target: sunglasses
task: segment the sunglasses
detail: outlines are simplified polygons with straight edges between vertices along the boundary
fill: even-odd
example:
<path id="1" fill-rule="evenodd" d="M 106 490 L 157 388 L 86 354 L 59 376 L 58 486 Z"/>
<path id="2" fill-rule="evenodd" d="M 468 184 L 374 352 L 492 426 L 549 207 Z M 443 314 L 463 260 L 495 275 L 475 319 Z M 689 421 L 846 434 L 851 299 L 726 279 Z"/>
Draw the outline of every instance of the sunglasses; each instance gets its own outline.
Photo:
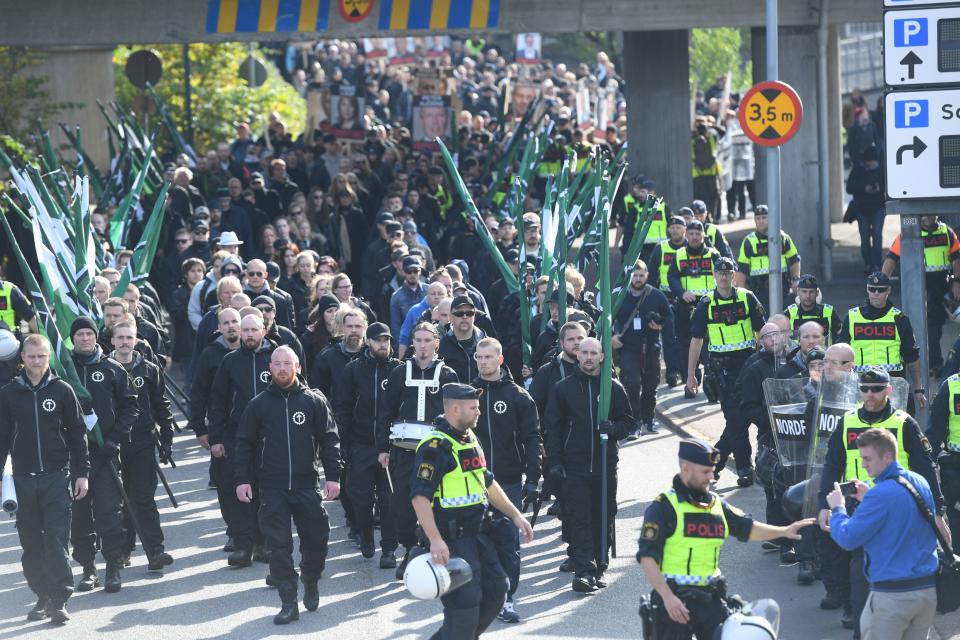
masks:
<path id="1" fill-rule="evenodd" d="M 860 385 L 859 389 L 863 393 L 882 393 L 886 389 L 886 385 Z"/>
<path id="2" fill-rule="evenodd" d="M 222 274 L 226 276 L 240 276 L 241 274 L 241 270 L 227 269 L 226 270 L 222 270 Z"/>
<path id="3" fill-rule="evenodd" d="M 272 307 L 266 306 L 259 306 L 261 307 L 256 307 L 263 313 L 271 313 L 274 311 Z"/>
<path id="4" fill-rule="evenodd" d="M 889 287 L 871 286 L 867 287 L 868 292 L 873 293 L 883 293 L 889 291 Z"/>
<path id="5" fill-rule="evenodd" d="M 475 313 L 474 311 L 457 311 L 452 313 L 453 316 L 461 318 L 464 317 L 472 317 L 476 314 Z"/>
<path id="6" fill-rule="evenodd" d="M 252 272 L 247 272 L 247 275 L 251 277 L 263 277 L 264 273 L 258 271 L 254 272 L 250 271 Z"/>

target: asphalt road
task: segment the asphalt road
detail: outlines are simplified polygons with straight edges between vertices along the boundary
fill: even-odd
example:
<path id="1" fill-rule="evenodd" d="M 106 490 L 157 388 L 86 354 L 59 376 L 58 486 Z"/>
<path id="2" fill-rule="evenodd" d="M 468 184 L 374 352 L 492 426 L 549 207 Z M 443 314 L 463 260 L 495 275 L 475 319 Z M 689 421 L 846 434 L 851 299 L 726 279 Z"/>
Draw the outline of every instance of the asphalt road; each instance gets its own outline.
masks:
<path id="1" fill-rule="evenodd" d="M 33 598 L 20 572 L 18 539 L 11 519 L 0 522 L 0 640 L 22 636 L 88 638 L 219 638 L 235 640 L 323 632 L 328 638 L 427 638 L 441 623 L 440 602 L 414 600 L 388 571 L 377 569 L 376 560 L 364 560 L 355 545 L 346 539 L 339 503 L 328 503 L 333 525 L 328 566 L 321 582 L 321 608 L 315 613 L 301 612 L 301 620 L 287 627 L 275 627 L 270 620 L 280 605 L 276 590 L 265 587 L 266 565 L 240 569 L 229 568 L 220 549 L 226 538 L 213 491 L 206 488 L 207 459 L 192 437 L 183 435 L 175 443 L 178 468 L 167 473 L 181 504 L 177 510 L 158 492 L 167 547 L 177 560 L 163 575 L 147 574 L 145 557 L 138 552 L 125 572 L 122 592 L 108 595 L 101 590 L 73 596 L 67 605 L 73 618 L 65 629 L 24 621 Z M 570 591 L 570 575 L 556 571 L 565 554 L 559 539 L 559 522 L 549 515 L 538 522 L 535 541 L 523 550 L 523 572 L 517 607 L 524 620 L 514 626 L 495 621 L 485 638 L 639 638 L 638 597 L 648 589 L 634 557 L 644 506 L 668 485 L 676 467 L 677 436 L 665 430 L 659 435 L 645 437 L 621 448 L 618 530 L 619 553 L 608 573 L 610 587 L 596 595 L 584 596 Z M 850 638 L 839 625 L 839 614 L 818 610 L 821 586 L 799 587 L 795 581 L 796 567 L 779 567 L 776 554 L 764 554 L 757 543 L 744 544 L 731 540 L 725 545 L 721 564 L 733 591 L 748 598 L 775 597 L 785 611 L 781 637 L 787 639 Z M 760 488 L 736 489 L 733 475 L 725 472 L 717 490 L 749 513 L 762 514 L 763 497 Z"/>

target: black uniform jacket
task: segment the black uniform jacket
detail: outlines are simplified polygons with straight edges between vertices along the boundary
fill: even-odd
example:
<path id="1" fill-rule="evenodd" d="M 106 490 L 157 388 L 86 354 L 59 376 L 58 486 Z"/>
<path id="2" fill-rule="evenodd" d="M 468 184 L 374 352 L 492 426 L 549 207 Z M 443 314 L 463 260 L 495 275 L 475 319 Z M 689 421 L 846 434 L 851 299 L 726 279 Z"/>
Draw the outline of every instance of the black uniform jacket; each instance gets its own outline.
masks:
<path id="1" fill-rule="evenodd" d="M 188 426 L 198 436 L 204 435 L 208 433 L 206 420 L 210 406 L 210 394 L 217 371 L 223 359 L 231 350 L 227 345 L 225 338 L 218 333 L 215 338 L 207 345 L 195 360 L 192 380 L 190 400 L 190 418 Z"/>
<path id="2" fill-rule="evenodd" d="M 129 376 L 137 393 L 139 414 L 126 442 L 154 446 L 154 425 L 160 426 L 160 441 L 167 444 L 172 442 L 175 423 L 170 410 L 170 403 L 165 394 L 165 382 L 158 366 L 148 361 L 138 353 L 134 352 L 134 363 L 129 372 Z"/>
<path id="3" fill-rule="evenodd" d="M 93 398 L 89 406 L 80 405 L 85 409 L 92 409 L 96 414 L 100 430 L 105 442 L 109 441 L 117 445 L 127 438 L 139 414 L 139 409 L 136 392 L 130 379 L 122 365 L 105 355 L 98 344 L 93 354 L 85 357 L 75 352 L 71 355 L 82 383 Z"/>
<path id="4" fill-rule="evenodd" d="M 588 376 L 578 368 L 575 372 L 556 384 L 550 394 L 544 418 L 544 434 L 547 456 L 552 464 L 562 464 L 567 473 L 586 474 L 599 474 L 601 470 L 600 445 L 600 435 L 597 419 L 600 389 L 600 376 Z M 618 458 L 617 442 L 628 434 L 634 423 L 627 395 L 619 380 L 612 380 L 609 420 L 612 424 L 608 441 L 608 474 L 615 471 Z"/>
<path id="5" fill-rule="evenodd" d="M 376 421 L 380 400 L 386 389 L 388 377 L 393 370 L 401 365 L 400 361 L 392 357 L 382 361 L 373 356 L 365 349 L 361 355 L 353 360 L 344 368 L 341 380 L 332 399 L 332 408 L 339 426 L 342 448 L 346 452 L 353 445 L 376 446 Z"/>
<path id="6" fill-rule="evenodd" d="M 208 417 L 210 445 L 221 444 L 225 446 L 228 456 L 232 453 L 241 414 L 252 399 L 269 385 L 272 379 L 269 369 L 270 358 L 276 345 L 265 338 L 256 350 L 251 350 L 241 346 L 224 357 L 217 371 L 211 391 Z"/>
<path id="7" fill-rule="evenodd" d="M 18 475 L 55 472 L 69 468 L 72 477 L 87 477 L 89 469 L 86 431 L 78 400 L 72 388 L 62 379 L 49 371 L 35 388 L 23 372 L 0 389 L 0 449 L 0 470 L 5 464 L 9 454 L 12 458 L 13 474 Z"/>
<path id="8" fill-rule="evenodd" d="M 234 473 L 237 485 L 248 484 L 255 478 L 262 488 L 291 490 L 316 488 L 318 480 L 317 461 L 322 463 L 326 482 L 339 482 L 341 469 L 338 434 L 335 421 L 323 395 L 295 381 L 290 387 L 283 389 L 272 383 L 261 393 L 249 402 L 243 412 L 236 436 Z"/>
<path id="9" fill-rule="evenodd" d="M 526 390 L 515 384 L 507 368 L 501 366 L 501 377 L 495 381 L 488 381 L 478 377 L 470 384 L 484 391 L 480 399 L 480 416 L 474 431 L 485 452 L 487 467 L 501 483 L 516 483 L 522 481 L 525 474 L 527 483 L 537 483 L 540 477 L 542 460 L 542 441 L 539 425 L 539 417 L 536 405 Z"/>

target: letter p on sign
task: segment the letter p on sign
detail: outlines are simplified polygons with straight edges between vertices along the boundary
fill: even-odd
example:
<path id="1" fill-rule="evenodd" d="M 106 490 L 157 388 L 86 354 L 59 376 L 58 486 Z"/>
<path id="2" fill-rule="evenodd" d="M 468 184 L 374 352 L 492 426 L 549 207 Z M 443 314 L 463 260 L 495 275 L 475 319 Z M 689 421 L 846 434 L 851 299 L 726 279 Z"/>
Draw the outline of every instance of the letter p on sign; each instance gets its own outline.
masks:
<path id="1" fill-rule="evenodd" d="M 925 128 L 929 126 L 929 109 L 927 100 L 904 100 L 895 102 L 895 128 Z"/>
<path id="2" fill-rule="evenodd" d="M 927 46 L 928 42 L 927 18 L 911 18 L 909 19 L 900 19 L 894 21 L 894 46 L 899 47 L 912 47 Z"/>

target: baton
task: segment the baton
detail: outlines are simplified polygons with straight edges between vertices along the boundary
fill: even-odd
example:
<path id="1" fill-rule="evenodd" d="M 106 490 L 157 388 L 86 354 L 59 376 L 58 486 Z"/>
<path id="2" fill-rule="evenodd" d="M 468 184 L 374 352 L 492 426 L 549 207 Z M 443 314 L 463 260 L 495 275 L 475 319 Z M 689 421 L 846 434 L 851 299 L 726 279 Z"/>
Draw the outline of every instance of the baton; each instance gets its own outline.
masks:
<path id="1" fill-rule="evenodd" d="M 164 474 L 161 466 L 158 460 L 154 459 L 155 465 L 155 469 L 173 507 L 178 509 L 179 505 L 172 491 Z"/>
<path id="2" fill-rule="evenodd" d="M 386 472 L 386 474 L 390 488 L 391 494 L 395 493 L 391 475 L 388 467 L 384 467 Z"/>
<path id="3" fill-rule="evenodd" d="M 179 385 L 177 382 L 175 382 L 164 370 L 164 375 L 167 383 L 174 391 L 178 393 L 185 402 L 189 402 L 190 398 Z"/>
<path id="4" fill-rule="evenodd" d="M 187 419 L 189 422 L 190 418 L 190 414 L 189 410 L 180 400 L 177 396 L 168 389 L 166 392 L 166 397 L 173 402 L 176 406 Z M 180 433 L 182 432 L 181 428 L 176 424 L 176 421 L 174 421 L 176 431 Z"/>
<path id="5" fill-rule="evenodd" d="M 107 460 L 107 466 L 111 473 L 123 500 L 124 507 L 129 515 L 135 531 L 142 542 L 144 539 L 141 528 L 134 509 L 124 488 L 123 483 L 118 472 L 113 460 Z"/>

